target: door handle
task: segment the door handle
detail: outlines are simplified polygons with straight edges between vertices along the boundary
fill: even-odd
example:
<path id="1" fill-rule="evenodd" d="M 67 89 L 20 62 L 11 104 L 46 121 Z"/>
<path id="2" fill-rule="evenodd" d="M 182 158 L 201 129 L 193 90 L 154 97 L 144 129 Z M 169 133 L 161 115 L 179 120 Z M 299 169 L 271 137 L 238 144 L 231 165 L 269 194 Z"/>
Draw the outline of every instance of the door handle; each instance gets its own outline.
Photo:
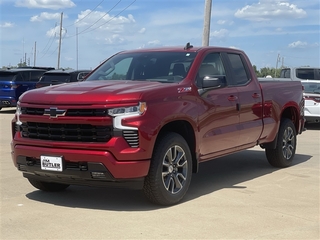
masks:
<path id="1" fill-rule="evenodd" d="M 255 93 L 251 96 L 254 98 L 261 98 L 261 95 L 259 93 Z"/>
<path id="2" fill-rule="evenodd" d="M 233 95 L 230 95 L 228 98 L 229 101 L 234 101 L 238 100 L 238 97 Z"/>

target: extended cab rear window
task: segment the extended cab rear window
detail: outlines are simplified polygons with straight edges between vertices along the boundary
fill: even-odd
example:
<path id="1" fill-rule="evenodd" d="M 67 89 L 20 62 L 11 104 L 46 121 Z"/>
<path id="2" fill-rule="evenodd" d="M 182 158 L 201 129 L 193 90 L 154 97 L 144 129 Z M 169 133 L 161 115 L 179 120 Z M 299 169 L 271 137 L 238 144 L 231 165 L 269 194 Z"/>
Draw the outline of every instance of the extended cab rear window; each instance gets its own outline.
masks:
<path id="1" fill-rule="evenodd" d="M 103 80 L 135 80 L 142 81 L 173 82 L 179 82 L 185 78 L 197 53 L 195 52 L 161 52 L 154 51 L 150 52 L 137 52 L 121 54 L 117 54 L 106 61 L 87 78 L 86 81 Z"/>

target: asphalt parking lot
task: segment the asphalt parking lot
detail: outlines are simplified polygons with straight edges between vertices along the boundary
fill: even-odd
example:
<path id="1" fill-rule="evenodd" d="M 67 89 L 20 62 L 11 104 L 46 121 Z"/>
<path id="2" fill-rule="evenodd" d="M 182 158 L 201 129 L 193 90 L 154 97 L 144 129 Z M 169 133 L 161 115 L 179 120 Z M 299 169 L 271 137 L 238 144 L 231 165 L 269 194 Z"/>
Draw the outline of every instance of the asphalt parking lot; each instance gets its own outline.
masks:
<path id="1" fill-rule="evenodd" d="M 297 151 L 293 166 L 283 169 L 274 168 L 269 165 L 262 149 L 258 147 L 201 164 L 199 173 L 193 176 L 190 188 L 183 202 L 175 206 L 165 208 L 153 205 L 147 202 L 140 191 L 123 189 L 95 188 L 72 186 L 62 193 L 47 193 L 39 191 L 32 187 L 22 175 L 13 165 L 10 154 L 11 129 L 10 122 L 14 114 L 14 109 L 1 109 L 0 114 L 0 145 L 1 159 L 0 163 L 1 213 L 0 239 L 159 239 L 320 239 L 319 201 L 320 193 L 320 124 L 307 126 L 308 130 L 298 137 L 298 144 Z"/>

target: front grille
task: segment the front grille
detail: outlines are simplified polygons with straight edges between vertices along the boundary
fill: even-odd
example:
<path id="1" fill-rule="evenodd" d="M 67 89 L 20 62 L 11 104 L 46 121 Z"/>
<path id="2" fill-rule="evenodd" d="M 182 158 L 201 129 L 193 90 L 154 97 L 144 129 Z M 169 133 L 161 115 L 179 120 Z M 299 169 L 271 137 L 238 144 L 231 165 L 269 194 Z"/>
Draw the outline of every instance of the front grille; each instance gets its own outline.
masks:
<path id="1" fill-rule="evenodd" d="M 28 138 L 44 140 L 66 141 L 87 142 L 106 142 L 110 140 L 113 134 L 111 126 L 95 126 L 88 124 L 62 124 L 46 123 L 42 123 L 26 122 L 21 125 L 22 135 L 23 137 Z"/>
<path id="2" fill-rule="evenodd" d="M 108 115 L 108 110 L 106 109 L 68 109 L 66 115 L 67 116 L 94 116 L 103 117 Z"/>
<path id="3" fill-rule="evenodd" d="M 108 116 L 108 110 L 106 109 L 68 109 L 65 115 L 65 116 L 80 117 L 103 117 Z M 44 115 L 45 109 L 46 108 L 36 108 L 26 107 L 22 107 L 21 110 L 22 114 L 37 115 Z"/>
<path id="4" fill-rule="evenodd" d="M 21 112 L 22 114 L 35 115 L 43 115 L 44 113 L 44 108 L 32 108 L 23 107 L 21 108 Z"/>
<path id="5" fill-rule="evenodd" d="M 139 146 L 139 138 L 138 131 L 134 130 L 123 130 L 123 136 L 124 138 L 130 146 L 130 147 L 134 148 L 138 148 Z"/>

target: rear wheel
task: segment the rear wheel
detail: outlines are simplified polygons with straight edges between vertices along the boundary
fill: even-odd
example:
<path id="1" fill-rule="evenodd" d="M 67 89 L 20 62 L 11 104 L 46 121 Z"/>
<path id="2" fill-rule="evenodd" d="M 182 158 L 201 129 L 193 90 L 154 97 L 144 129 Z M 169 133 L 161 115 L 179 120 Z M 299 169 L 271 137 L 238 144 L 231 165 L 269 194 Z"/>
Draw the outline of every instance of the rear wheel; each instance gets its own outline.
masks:
<path id="1" fill-rule="evenodd" d="M 185 195 L 190 185 L 192 173 L 192 158 L 188 144 L 182 136 L 176 133 L 168 133 L 158 140 L 152 157 L 148 175 L 145 180 L 144 187 L 143 189 L 146 197 L 153 203 L 161 205 L 172 205 L 178 203 Z"/>
<path id="2" fill-rule="evenodd" d="M 296 130 L 294 125 L 292 121 L 288 119 L 283 119 L 281 123 L 280 128 L 278 134 L 277 144 L 275 149 L 266 149 L 266 156 L 270 164 L 275 167 L 287 167 L 291 165 L 296 149 L 296 141 L 297 143 L 296 134 Z"/>
<path id="3" fill-rule="evenodd" d="M 32 185 L 36 188 L 43 191 L 52 192 L 56 192 L 65 190 L 70 185 L 57 183 L 47 182 L 40 181 L 33 179 L 28 179 L 28 180 L 31 184 Z"/>

